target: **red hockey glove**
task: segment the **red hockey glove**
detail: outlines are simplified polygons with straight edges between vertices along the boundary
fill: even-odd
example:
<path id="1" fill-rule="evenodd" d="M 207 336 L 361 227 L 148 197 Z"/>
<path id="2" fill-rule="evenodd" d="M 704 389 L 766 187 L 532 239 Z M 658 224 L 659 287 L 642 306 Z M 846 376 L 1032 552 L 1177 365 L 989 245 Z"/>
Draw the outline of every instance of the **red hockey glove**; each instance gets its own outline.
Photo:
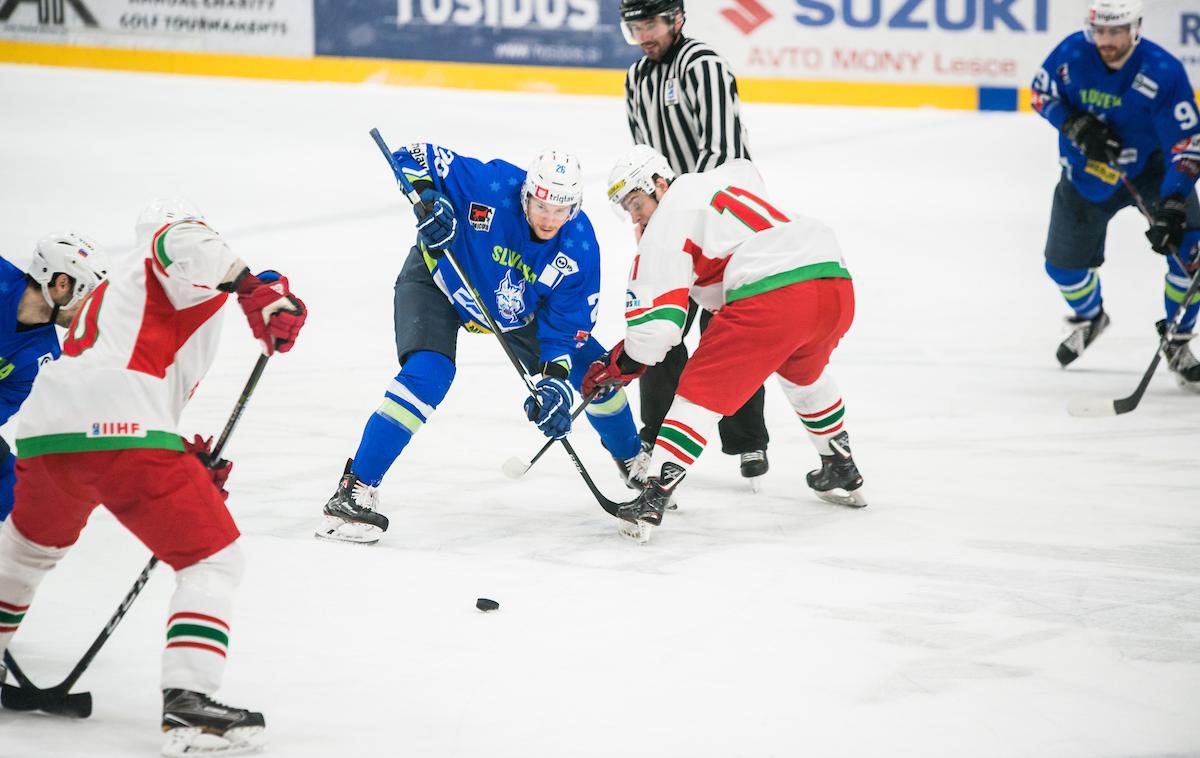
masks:
<path id="1" fill-rule="evenodd" d="M 196 434 L 192 440 L 182 439 L 185 451 L 196 456 L 201 461 L 214 485 L 220 493 L 223 499 L 227 499 L 229 494 L 224 488 L 232 469 L 232 462 L 224 459 L 212 460 L 212 436 L 205 440 Z"/>
<path id="2" fill-rule="evenodd" d="M 246 316 L 254 336 L 264 344 L 266 355 L 290 351 L 306 318 L 307 313 L 303 302 L 291 293 L 287 278 L 275 271 L 265 271 L 256 276 L 247 272 L 239 281 L 236 289 L 238 301 Z"/>
<path id="3" fill-rule="evenodd" d="M 598 388 L 602 392 L 610 388 L 626 386 L 645 371 L 646 366 L 633 360 L 623 353 L 623 340 L 607 354 L 590 365 L 582 381 L 582 392 L 585 397 L 591 397 Z"/>

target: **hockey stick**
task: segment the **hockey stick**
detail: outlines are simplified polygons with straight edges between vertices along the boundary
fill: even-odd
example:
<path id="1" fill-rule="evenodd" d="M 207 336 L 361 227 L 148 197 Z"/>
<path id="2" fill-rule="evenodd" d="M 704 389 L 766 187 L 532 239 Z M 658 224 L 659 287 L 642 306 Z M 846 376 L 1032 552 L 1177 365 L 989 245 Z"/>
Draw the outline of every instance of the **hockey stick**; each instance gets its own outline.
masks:
<path id="1" fill-rule="evenodd" d="M 512 479 L 519 479 L 523 477 L 554 443 L 555 439 L 549 439 L 531 459 L 527 461 L 515 456 L 506 460 L 502 466 L 503 474 Z M 584 399 L 580 406 L 573 412 L 571 417 L 573 422 L 583 413 L 587 406 L 599 393 L 594 391 L 592 395 Z"/>
<path id="2" fill-rule="evenodd" d="M 1200 288 L 1200 271 L 1192 277 L 1191 283 L 1173 317 L 1164 330 L 1153 358 L 1133 393 L 1125 397 L 1113 400 L 1101 398 L 1073 398 L 1068 404 L 1068 414 L 1078 417 L 1100 417 L 1118 415 L 1130 412 L 1138 406 L 1162 357 L 1162 351 L 1169 337 L 1175 333 L 1186 309 L 1184 304 L 1188 303 Z"/>
<path id="3" fill-rule="evenodd" d="M 454 270 L 478 306 L 489 328 L 496 337 L 513 366 L 523 379 L 531 396 L 536 397 L 536 389 L 530 376 L 519 360 L 464 270 L 460 265 L 451 251 L 447 249 L 442 251 Z M 388 162 L 400 190 L 413 205 L 419 207 L 423 205 L 419 195 L 402 170 L 377 128 L 372 128 L 369 133 Z M 597 487 L 568 440 L 563 437 L 555 441 L 560 442 L 590 491 L 603 509 L 611 515 L 616 516 L 619 503 L 609 500 Z"/>
<path id="4" fill-rule="evenodd" d="M 4 651 L 4 661 L 21 686 L 16 688 L 5 683 L 0 689 L 0 705 L 7 709 L 18 711 L 40 710 L 48 713 L 78 718 L 87 718 L 92 712 L 91 692 L 70 693 L 71 688 L 83 674 L 125 615 L 148 581 L 150 574 L 158 562 L 157 556 L 152 556 L 113 615 L 82 657 L 61 683 L 46 689 L 37 688 L 26 676 L 8 650 Z M 211 464 L 217 462 L 264 370 L 269 356 L 264 354 L 259 357 L 243 390 L 211 454 Z"/>

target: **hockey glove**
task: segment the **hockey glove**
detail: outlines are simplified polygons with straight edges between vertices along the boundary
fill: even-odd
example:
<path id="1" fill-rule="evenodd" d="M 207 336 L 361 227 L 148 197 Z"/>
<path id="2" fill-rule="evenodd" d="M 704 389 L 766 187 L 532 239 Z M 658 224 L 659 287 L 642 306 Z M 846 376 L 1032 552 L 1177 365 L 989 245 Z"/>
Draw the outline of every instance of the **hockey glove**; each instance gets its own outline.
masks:
<path id="1" fill-rule="evenodd" d="M 186 453 L 197 456 L 205 468 L 214 485 L 220 493 L 223 499 L 227 499 L 229 494 L 224 487 L 232 469 L 232 462 L 224 459 L 212 459 L 212 436 L 205 440 L 196 434 L 192 440 L 182 439 L 184 447 Z"/>
<path id="2" fill-rule="evenodd" d="M 623 340 L 607 354 L 590 365 L 582 381 L 582 391 L 585 397 L 590 397 L 598 389 L 602 392 L 609 388 L 626 386 L 646 370 L 646 366 L 631 359 L 623 352 Z"/>
<path id="3" fill-rule="evenodd" d="M 456 236 L 457 222 L 453 205 L 445 195 L 432 189 L 427 188 L 420 191 L 421 203 L 412 207 L 417 218 L 417 232 L 418 238 L 434 257 L 439 257 L 452 242 Z"/>
<path id="4" fill-rule="evenodd" d="M 545 376 L 535 385 L 536 396 L 531 396 L 525 400 L 524 407 L 528 419 L 534 422 L 545 435 L 553 439 L 561 439 L 570 432 L 572 423 L 571 416 L 572 390 L 565 380 L 557 377 Z"/>
<path id="5" fill-rule="evenodd" d="M 1088 112 L 1077 112 L 1068 117 L 1062 125 L 1061 131 L 1088 159 L 1108 163 L 1116 163 L 1121 151 L 1121 143 L 1109 124 Z"/>
<path id="6" fill-rule="evenodd" d="M 1164 255 L 1169 255 L 1179 250 L 1184 238 L 1186 218 L 1186 199 L 1178 195 L 1172 195 L 1162 199 L 1152 218 L 1150 227 L 1145 234 L 1155 252 Z"/>
<path id="7" fill-rule="evenodd" d="M 247 272 L 238 280 L 236 290 L 239 304 L 244 312 L 254 336 L 263 343 L 266 354 L 290 351 L 306 319 L 307 313 L 304 303 L 291 293 L 287 278 L 275 271 L 264 271 L 256 276 Z"/>

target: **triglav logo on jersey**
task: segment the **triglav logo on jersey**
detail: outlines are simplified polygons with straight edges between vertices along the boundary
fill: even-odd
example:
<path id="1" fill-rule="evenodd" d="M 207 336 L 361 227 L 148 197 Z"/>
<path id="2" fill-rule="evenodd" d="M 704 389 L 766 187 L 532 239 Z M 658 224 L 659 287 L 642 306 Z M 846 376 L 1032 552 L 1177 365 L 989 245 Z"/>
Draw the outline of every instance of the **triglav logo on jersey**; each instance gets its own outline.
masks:
<path id="1" fill-rule="evenodd" d="M 772 18 L 773 14 L 757 0 L 735 0 L 736 7 L 723 9 L 719 14 L 740 30 L 743 34 L 748 35 Z"/>
<path id="2" fill-rule="evenodd" d="M 517 320 L 519 316 L 525 309 L 525 304 L 523 298 L 525 287 L 525 280 L 520 278 L 514 283 L 511 277 L 512 272 L 510 268 L 505 274 L 504 278 L 499 282 L 499 286 L 495 291 L 499 313 L 505 319 L 510 321 Z"/>
<path id="3" fill-rule="evenodd" d="M 26 5 L 33 5 L 37 6 L 38 23 L 42 25 L 52 25 L 63 26 L 66 22 L 66 8 L 70 7 L 85 26 L 92 27 L 100 26 L 82 0 L 0 0 L 0 22 L 7 22 L 17 9 Z"/>
<path id="4" fill-rule="evenodd" d="M 485 205 L 479 203 L 471 202 L 469 209 L 469 223 L 475 230 L 483 232 L 489 232 L 495 210 L 495 208 Z"/>

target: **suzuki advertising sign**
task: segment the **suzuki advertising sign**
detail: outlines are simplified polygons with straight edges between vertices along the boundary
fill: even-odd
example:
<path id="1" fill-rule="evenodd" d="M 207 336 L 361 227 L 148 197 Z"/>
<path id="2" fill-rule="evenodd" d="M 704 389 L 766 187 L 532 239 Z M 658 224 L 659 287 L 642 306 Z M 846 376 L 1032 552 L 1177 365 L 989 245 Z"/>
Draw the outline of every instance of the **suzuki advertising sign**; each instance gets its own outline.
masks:
<path id="1" fill-rule="evenodd" d="M 709 3 L 688 3 L 688 33 L 714 43 L 740 76 L 816 80 L 885 81 L 936 84 L 969 84 L 1002 87 L 1026 86 L 1033 72 L 1060 39 L 1081 28 L 1088 4 L 1082 0 L 821 0 L 713 0 Z"/>

